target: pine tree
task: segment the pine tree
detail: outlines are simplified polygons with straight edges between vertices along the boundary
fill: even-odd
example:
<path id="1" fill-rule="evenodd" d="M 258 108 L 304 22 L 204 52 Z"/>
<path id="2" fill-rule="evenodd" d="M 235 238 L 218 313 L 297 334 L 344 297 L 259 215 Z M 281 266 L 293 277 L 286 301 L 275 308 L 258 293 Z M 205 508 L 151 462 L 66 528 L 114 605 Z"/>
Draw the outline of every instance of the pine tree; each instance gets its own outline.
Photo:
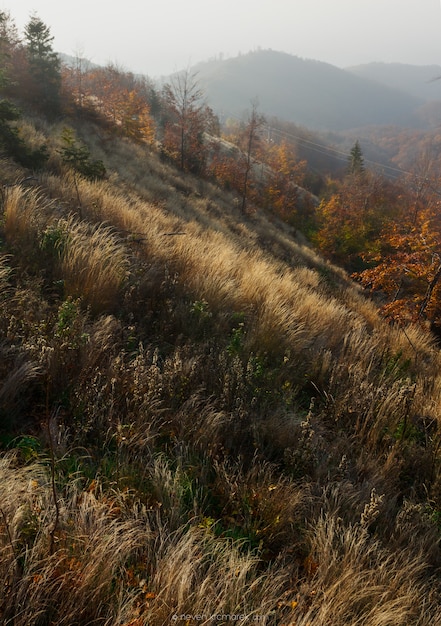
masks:
<path id="1" fill-rule="evenodd" d="M 2 89 L 11 82 L 10 77 L 11 71 L 12 57 L 16 54 L 19 41 L 18 33 L 14 22 L 8 12 L 0 10 L 0 88 Z"/>
<path id="2" fill-rule="evenodd" d="M 14 123 L 20 119 L 20 111 L 8 98 L 0 98 L 0 154 L 5 154 L 13 158 L 26 167 L 37 169 L 41 167 L 47 159 L 47 151 L 45 145 L 33 150 L 28 147 L 20 136 L 18 128 Z M 0 10 L 0 91 L 3 92 L 12 82 L 10 75 L 10 67 L 11 59 L 18 46 L 19 40 L 15 26 L 8 13 Z"/>
<path id="3" fill-rule="evenodd" d="M 32 97 L 33 105 L 41 109 L 50 117 L 54 117 L 60 113 L 61 64 L 58 56 L 54 51 L 52 46 L 53 38 L 50 33 L 50 29 L 34 14 L 26 26 L 25 31 L 26 50 L 29 64 Z"/>
<path id="4" fill-rule="evenodd" d="M 351 150 L 350 155 L 348 161 L 348 174 L 361 174 L 365 171 L 363 154 L 358 139 Z"/>

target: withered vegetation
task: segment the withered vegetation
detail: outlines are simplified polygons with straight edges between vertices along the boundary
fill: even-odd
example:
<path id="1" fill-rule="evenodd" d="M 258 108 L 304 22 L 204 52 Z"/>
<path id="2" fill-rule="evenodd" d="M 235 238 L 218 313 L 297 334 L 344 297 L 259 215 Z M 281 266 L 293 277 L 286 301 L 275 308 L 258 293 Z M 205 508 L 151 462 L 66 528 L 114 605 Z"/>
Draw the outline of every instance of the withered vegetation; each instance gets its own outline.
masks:
<path id="1" fill-rule="evenodd" d="M 0 345 L 0 405 L 1 427 L 0 491 L 0 620 L 13 626 L 95 624 L 134 626 L 168 624 L 175 617 L 183 623 L 239 621 L 302 626 L 440 625 L 441 452 L 440 443 L 441 363 L 439 349 L 425 330 L 416 326 L 394 327 L 381 320 L 376 307 L 343 272 L 318 256 L 299 233 L 264 211 L 242 214 L 233 195 L 162 160 L 153 148 L 108 133 L 83 120 L 76 129 L 94 156 L 106 164 L 107 178 L 94 180 L 73 172 L 59 154 L 60 125 L 28 118 L 21 131 L 30 144 L 36 135 L 48 146 L 48 165 L 30 178 L 29 171 L 6 158 L 1 161 Z"/>

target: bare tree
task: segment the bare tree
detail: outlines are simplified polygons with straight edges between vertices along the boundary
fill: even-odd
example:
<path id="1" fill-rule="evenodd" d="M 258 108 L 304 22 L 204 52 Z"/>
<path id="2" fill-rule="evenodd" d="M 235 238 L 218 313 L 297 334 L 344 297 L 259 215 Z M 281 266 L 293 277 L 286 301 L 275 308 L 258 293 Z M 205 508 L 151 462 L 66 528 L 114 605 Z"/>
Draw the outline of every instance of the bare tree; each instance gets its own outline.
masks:
<path id="1" fill-rule="evenodd" d="M 190 153 L 196 151 L 201 148 L 203 141 L 203 133 L 205 128 L 206 108 L 203 92 L 200 88 L 197 79 L 197 73 L 192 73 L 188 69 L 173 76 L 170 83 L 164 87 L 164 93 L 172 118 L 169 128 L 169 138 L 177 144 L 178 159 L 181 169 L 188 168 L 190 161 Z"/>
<path id="2" fill-rule="evenodd" d="M 250 175 L 252 169 L 253 161 L 252 157 L 255 144 L 259 134 L 259 131 L 265 123 L 265 119 L 258 111 L 258 104 L 255 99 L 252 103 L 252 109 L 248 116 L 248 120 L 245 129 L 244 135 L 245 143 L 243 179 L 241 206 L 242 213 L 245 213 L 246 209 L 247 200 Z"/>

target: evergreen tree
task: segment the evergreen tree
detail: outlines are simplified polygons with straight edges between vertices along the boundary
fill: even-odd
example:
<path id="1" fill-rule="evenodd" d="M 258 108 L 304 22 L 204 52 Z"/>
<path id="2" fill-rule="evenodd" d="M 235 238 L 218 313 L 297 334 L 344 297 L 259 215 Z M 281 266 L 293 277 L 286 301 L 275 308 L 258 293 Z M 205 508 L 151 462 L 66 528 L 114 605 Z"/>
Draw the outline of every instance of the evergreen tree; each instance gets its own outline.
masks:
<path id="1" fill-rule="evenodd" d="M 358 139 L 351 150 L 350 155 L 348 161 L 348 174 L 361 174 L 365 171 L 363 154 Z"/>
<path id="2" fill-rule="evenodd" d="M 8 12 L 0 10 L 0 89 L 2 89 L 11 82 L 10 76 L 11 72 L 12 59 L 17 50 L 19 43 L 19 36 L 14 22 Z"/>
<path id="3" fill-rule="evenodd" d="M 33 150 L 28 147 L 20 136 L 19 131 L 15 124 L 20 118 L 20 111 L 11 101 L 5 98 L 0 98 L 0 151 L 14 159 L 26 167 L 37 169 L 43 166 L 47 159 L 47 150 L 45 146 Z M 18 45 L 18 37 L 16 29 L 8 13 L 0 10 L 0 91 L 4 91 L 11 83 L 10 72 L 10 60 Z"/>
<path id="4" fill-rule="evenodd" d="M 43 110 L 48 116 L 53 117 L 60 113 L 61 66 L 59 58 L 52 48 L 53 38 L 50 33 L 50 29 L 34 14 L 26 26 L 25 31 L 26 50 L 29 64 L 32 100 L 33 105 Z"/>

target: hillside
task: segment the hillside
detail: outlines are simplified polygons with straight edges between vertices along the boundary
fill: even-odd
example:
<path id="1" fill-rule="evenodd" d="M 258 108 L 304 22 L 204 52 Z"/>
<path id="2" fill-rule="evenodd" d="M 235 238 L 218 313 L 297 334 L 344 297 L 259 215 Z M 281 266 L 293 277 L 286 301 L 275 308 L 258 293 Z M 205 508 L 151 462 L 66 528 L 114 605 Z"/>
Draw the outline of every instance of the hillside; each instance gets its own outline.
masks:
<path id="1" fill-rule="evenodd" d="M 50 30 L 34 15 L 23 43 L 0 11 L 3 30 L 0 39 L 0 177 L 0 592 L 0 623 L 12 626 L 161 626 L 241 622 L 283 626 L 441 626 L 441 441 L 440 437 L 441 231 L 437 162 L 428 160 L 410 178 L 393 181 L 367 169 L 360 143 L 353 145 L 342 177 L 330 179 L 324 171 L 315 197 L 305 191 L 313 176 L 285 136 L 268 136 L 255 108 L 247 123 L 229 124 L 227 136 L 188 72 L 157 93 L 148 81 L 114 67 L 62 67 L 52 48 Z"/>
<path id="2" fill-rule="evenodd" d="M 440 574 L 439 353 L 423 330 L 409 326 L 405 333 L 382 322 L 375 307 L 341 271 L 328 264 L 286 226 L 260 212 L 246 217 L 239 213 L 233 197 L 219 188 L 165 164 L 153 151 L 84 123 L 72 123 L 95 157 L 106 163 L 108 179 L 94 182 L 74 174 L 59 156 L 60 126 L 35 119 L 22 125 L 27 137 L 46 141 L 51 154 L 46 170 L 35 176 L 4 158 L 1 163 L 3 185 L 1 351 L 2 453 L 1 457 L 2 577 L 9 582 L 0 592 L 2 620 L 18 624 L 50 623 L 165 624 L 174 615 L 191 623 L 195 615 L 257 615 L 264 623 L 331 624 L 439 624 Z"/>
<path id="3" fill-rule="evenodd" d="M 268 50 L 260 50 L 233 58 L 203 63 L 194 68 L 198 73 L 198 78 L 210 104 L 216 111 L 226 116 L 232 115 L 241 116 L 250 106 L 250 101 L 257 98 L 261 112 L 313 129 L 338 131 L 365 126 L 390 124 L 411 126 L 420 124 L 414 113 L 423 100 L 353 73 L 322 62 L 303 59 L 284 53 Z"/>

